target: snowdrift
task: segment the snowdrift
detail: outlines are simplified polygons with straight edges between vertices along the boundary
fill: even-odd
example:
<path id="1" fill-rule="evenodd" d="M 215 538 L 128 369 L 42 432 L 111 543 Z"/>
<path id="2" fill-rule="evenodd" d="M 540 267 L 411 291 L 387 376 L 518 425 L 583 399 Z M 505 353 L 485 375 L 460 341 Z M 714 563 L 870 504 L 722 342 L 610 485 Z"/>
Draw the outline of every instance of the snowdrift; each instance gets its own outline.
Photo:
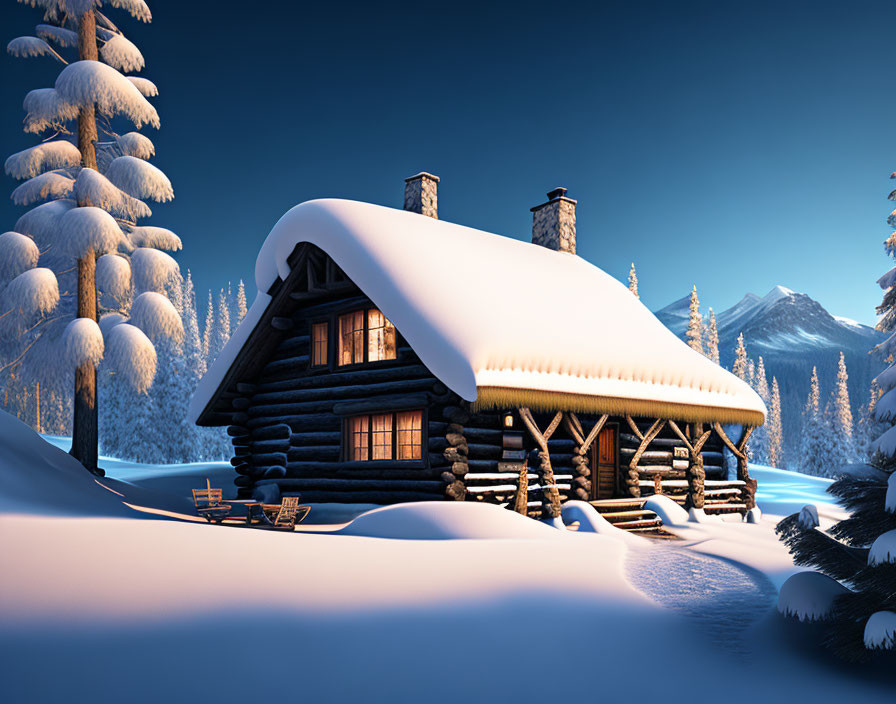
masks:
<path id="1" fill-rule="evenodd" d="M 345 535 L 399 539 L 428 540 L 472 539 L 560 539 L 565 533 L 513 512 L 493 505 L 461 502 L 418 502 L 393 505 L 373 510 L 359 516 L 337 533 Z"/>
<path id="2" fill-rule="evenodd" d="M 70 455 L 48 443 L 22 422 L 0 410 L 0 513 L 36 513 L 48 515 L 109 516 L 132 516 L 133 512 L 122 504 L 120 498 L 96 482 L 93 476 Z"/>

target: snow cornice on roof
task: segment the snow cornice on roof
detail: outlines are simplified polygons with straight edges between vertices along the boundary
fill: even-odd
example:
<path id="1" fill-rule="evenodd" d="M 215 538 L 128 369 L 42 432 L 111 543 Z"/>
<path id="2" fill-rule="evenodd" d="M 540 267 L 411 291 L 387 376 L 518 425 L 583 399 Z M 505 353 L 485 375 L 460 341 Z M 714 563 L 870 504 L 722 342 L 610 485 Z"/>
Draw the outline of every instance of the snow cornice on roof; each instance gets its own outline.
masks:
<path id="1" fill-rule="evenodd" d="M 281 218 L 263 244 L 256 263 L 257 297 L 247 316 L 201 382 L 191 405 L 191 419 L 207 422 L 219 396 L 232 382 L 244 347 L 265 314 L 274 293 L 290 275 L 290 256 L 305 241 L 322 249 L 396 326 L 427 368 L 452 391 L 481 408 L 527 406 L 541 410 L 565 410 L 673 418 L 681 421 L 761 424 L 767 412 L 762 401 L 746 383 L 693 350 L 667 329 L 626 287 L 581 257 L 403 211 L 359 202 L 329 199 L 305 202 L 291 209 Z"/>

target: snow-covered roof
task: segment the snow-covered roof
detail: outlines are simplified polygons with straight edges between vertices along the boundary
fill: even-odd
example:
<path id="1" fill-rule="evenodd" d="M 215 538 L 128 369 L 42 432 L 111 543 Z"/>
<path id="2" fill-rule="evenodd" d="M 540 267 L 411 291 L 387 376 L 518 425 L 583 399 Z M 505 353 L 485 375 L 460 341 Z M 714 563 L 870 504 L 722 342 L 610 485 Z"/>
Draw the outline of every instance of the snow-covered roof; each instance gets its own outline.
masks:
<path id="1" fill-rule="evenodd" d="M 306 241 L 322 249 L 395 325 L 431 372 L 459 396 L 482 407 L 510 407 L 524 405 L 543 410 L 560 409 L 673 418 L 688 421 L 760 424 L 767 413 L 761 398 L 744 382 L 689 347 L 665 327 L 624 285 L 578 256 L 400 210 L 347 200 L 321 199 L 296 205 L 278 221 L 261 248 L 256 265 L 257 296 L 248 314 L 199 385 L 191 404 L 191 419 L 198 420 L 214 398 L 227 373 L 272 299 L 267 290 L 290 274 L 289 258 L 298 244 Z"/>

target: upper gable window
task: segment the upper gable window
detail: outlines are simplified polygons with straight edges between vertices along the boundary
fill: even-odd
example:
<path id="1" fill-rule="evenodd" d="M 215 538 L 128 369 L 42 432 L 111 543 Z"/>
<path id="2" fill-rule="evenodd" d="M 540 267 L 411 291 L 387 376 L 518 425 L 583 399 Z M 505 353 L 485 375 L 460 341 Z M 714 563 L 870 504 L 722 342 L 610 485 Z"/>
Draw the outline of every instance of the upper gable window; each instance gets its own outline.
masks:
<path id="1" fill-rule="evenodd" d="M 321 366 L 328 364 L 328 324 L 324 322 L 312 324 L 312 366 Z"/>
<path id="2" fill-rule="evenodd" d="M 342 366 L 374 361 L 379 361 L 396 359 L 396 337 L 394 325 L 377 309 L 355 311 L 341 316 L 338 321 L 339 334 L 338 365 Z"/>

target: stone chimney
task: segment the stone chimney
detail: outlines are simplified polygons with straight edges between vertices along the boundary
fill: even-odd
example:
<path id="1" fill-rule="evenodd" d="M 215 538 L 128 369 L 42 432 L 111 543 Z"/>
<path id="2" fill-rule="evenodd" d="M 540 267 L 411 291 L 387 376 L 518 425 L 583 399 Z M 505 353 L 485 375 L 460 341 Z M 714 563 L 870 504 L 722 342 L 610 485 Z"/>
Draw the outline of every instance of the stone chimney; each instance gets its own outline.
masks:
<path id="1" fill-rule="evenodd" d="M 438 207 L 437 188 L 440 179 L 435 175 L 425 172 L 421 172 L 416 175 L 405 179 L 404 210 L 438 219 Z"/>
<path id="2" fill-rule="evenodd" d="M 559 187 L 547 193 L 548 201 L 531 209 L 533 216 L 532 242 L 550 249 L 576 254 L 576 201 L 566 196 L 567 188 Z"/>

